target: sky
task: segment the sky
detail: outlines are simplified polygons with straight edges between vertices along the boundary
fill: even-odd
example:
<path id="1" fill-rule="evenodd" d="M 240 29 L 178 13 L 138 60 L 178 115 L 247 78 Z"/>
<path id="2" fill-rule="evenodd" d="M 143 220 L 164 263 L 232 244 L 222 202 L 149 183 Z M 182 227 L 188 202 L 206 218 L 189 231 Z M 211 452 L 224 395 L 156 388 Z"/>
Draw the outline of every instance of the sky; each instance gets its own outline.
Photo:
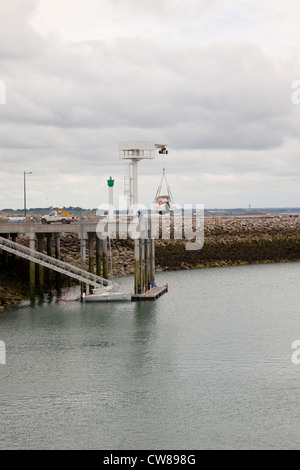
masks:
<path id="1" fill-rule="evenodd" d="M 299 207 L 300 100 L 293 99 L 300 75 L 300 2 L 295 0 L 11 0 L 0 5 L 0 208 L 23 208 L 23 171 L 33 173 L 26 176 L 27 207 L 72 206 L 95 208 L 108 201 L 107 179 L 111 176 L 115 179 L 115 201 L 124 191 L 124 165 L 119 156 L 119 142 L 131 140 L 149 141 L 168 145 L 169 155 L 139 163 L 140 202 L 150 207 L 159 184 L 164 166 L 175 201 L 180 204 L 203 204 L 207 208 L 263 207 Z"/>

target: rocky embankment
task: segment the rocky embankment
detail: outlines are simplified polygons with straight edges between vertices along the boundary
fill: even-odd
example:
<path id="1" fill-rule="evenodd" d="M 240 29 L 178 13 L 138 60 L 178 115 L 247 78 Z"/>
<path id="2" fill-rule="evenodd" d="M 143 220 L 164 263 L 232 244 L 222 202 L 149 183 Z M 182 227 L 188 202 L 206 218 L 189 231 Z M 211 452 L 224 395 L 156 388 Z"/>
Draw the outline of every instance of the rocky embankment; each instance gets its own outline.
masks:
<path id="1" fill-rule="evenodd" d="M 0 312 L 4 310 L 5 307 L 15 305 L 28 298 L 28 284 L 28 268 L 27 263 L 19 260 L 14 262 L 10 259 L 8 264 L 6 267 L 5 259 L 5 255 L 0 256 Z"/>
<path id="2" fill-rule="evenodd" d="M 300 260 L 300 217 L 270 217 L 205 219 L 205 235 L 203 248 L 198 251 L 185 251 L 185 241 L 161 241 L 157 244 L 156 253 L 156 260 L 158 267 L 164 270 L 171 270 L 238 265 L 259 263 L 290 262 Z"/>
<path id="3" fill-rule="evenodd" d="M 296 216 L 268 217 L 262 216 L 261 217 L 237 218 L 206 218 L 204 224 L 204 245 L 202 249 L 197 251 L 185 251 L 185 245 L 186 241 L 181 239 L 157 240 L 156 245 L 156 263 L 158 271 L 175 270 L 260 263 L 300 261 L 300 217 Z M 2 263 L 0 271 L 0 307 L 20 300 L 28 295 L 26 286 L 28 281 L 16 281 L 19 277 L 17 265 L 12 269 L 5 270 Z M 122 276 L 134 273 L 134 265 L 133 244 L 131 240 L 113 240 L 111 244 L 113 272 L 114 276 Z M 75 234 L 67 234 L 61 238 L 61 259 L 71 264 L 80 266 L 80 242 Z M 181 227 L 175 226 L 170 232 L 181 238 Z M 27 245 L 27 240 L 20 238 L 18 242 Z M 23 262 L 23 280 L 26 274 Z"/>

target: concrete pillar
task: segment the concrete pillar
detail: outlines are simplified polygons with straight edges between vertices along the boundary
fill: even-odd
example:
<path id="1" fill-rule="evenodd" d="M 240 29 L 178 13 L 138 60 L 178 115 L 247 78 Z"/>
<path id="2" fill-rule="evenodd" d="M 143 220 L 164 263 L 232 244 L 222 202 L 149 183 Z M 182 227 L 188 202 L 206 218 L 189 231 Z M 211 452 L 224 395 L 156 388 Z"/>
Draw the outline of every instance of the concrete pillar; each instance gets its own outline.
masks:
<path id="1" fill-rule="evenodd" d="M 81 241 L 81 254 L 82 268 L 85 269 L 86 258 L 86 254 L 87 240 L 88 239 L 84 238 Z"/>
<path id="2" fill-rule="evenodd" d="M 145 241 L 145 280 L 146 290 L 148 291 L 150 288 L 150 271 L 151 273 L 150 266 L 150 240 L 149 235 L 148 237 Z"/>
<path id="3" fill-rule="evenodd" d="M 52 257 L 52 233 L 48 233 L 46 234 L 47 244 L 47 255 Z"/>
<path id="4" fill-rule="evenodd" d="M 17 240 L 17 235 L 19 234 L 15 233 L 12 233 L 14 234 L 11 234 L 11 235 L 12 240 L 15 244 Z M 14 253 L 12 256 L 12 261 L 15 262 L 16 256 Z"/>
<path id="5" fill-rule="evenodd" d="M 60 233 L 56 233 L 54 234 L 55 242 L 55 258 L 58 260 L 60 260 L 61 253 L 60 250 Z M 58 272 L 55 273 L 56 283 L 56 288 L 59 289 L 61 284 L 61 274 Z"/>
<path id="6" fill-rule="evenodd" d="M 141 279 L 140 286 L 140 293 L 143 293 L 145 289 L 146 280 L 145 279 L 145 241 L 142 237 L 140 240 L 140 281 Z"/>
<path id="7" fill-rule="evenodd" d="M 54 234 L 55 240 L 55 255 L 56 259 L 60 260 L 60 255 L 61 257 L 60 250 L 60 233 L 56 233 Z"/>
<path id="8" fill-rule="evenodd" d="M 99 276 L 101 276 L 102 270 L 101 261 L 102 263 L 101 248 L 101 241 L 97 236 L 96 238 L 96 274 Z"/>
<path id="9" fill-rule="evenodd" d="M 137 240 L 134 240 L 134 290 L 135 294 L 139 294 L 140 286 L 141 282 L 140 273 L 140 242 L 137 238 Z"/>
<path id="10" fill-rule="evenodd" d="M 36 280 L 35 273 L 36 267 L 34 262 L 30 261 L 30 268 L 29 266 L 30 274 L 30 296 L 31 300 L 34 300 L 35 298 L 36 293 L 35 290 L 35 278 Z M 35 234 L 31 234 L 29 240 L 29 245 L 30 249 L 35 250 L 35 241 L 36 239 Z"/>
<path id="11" fill-rule="evenodd" d="M 94 273 L 95 271 L 95 255 L 94 250 L 95 238 L 95 234 L 93 233 L 89 233 L 88 236 L 89 257 L 89 272 Z"/>
<path id="12" fill-rule="evenodd" d="M 108 244 L 107 239 L 103 239 L 105 240 L 102 240 L 103 254 L 103 277 L 106 279 L 108 279 Z"/>
<path id="13" fill-rule="evenodd" d="M 5 251 L 3 251 L 4 266 L 5 265 L 7 267 L 9 263 L 9 253 Z M 7 234 L 2 234 L 2 236 L 3 238 L 7 239 L 9 238 Z"/>
<path id="14" fill-rule="evenodd" d="M 39 266 L 39 291 L 40 295 L 43 295 L 44 293 L 44 266 L 40 265 Z M 38 251 L 41 253 L 43 253 L 43 243 L 44 235 L 43 233 L 39 233 L 37 234 L 38 242 Z"/>
<path id="15" fill-rule="evenodd" d="M 52 257 L 52 233 L 48 233 L 46 234 L 47 242 L 47 255 L 51 257 Z M 49 286 L 51 286 L 53 281 L 53 271 L 50 269 L 47 270 Z"/>
<path id="16" fill-rule="evenodd" d="M 155 283 L 155 239 L 151 239 L 150 242 L 150 281 L 152 287 Z"/>
<path id="17" fill-rule="evenodd" d="M 157 236 L 160 236 L 157 232 L 158 227 L 157 222 L 157 220 L 152 217 L 150 217 L 149 236 L 150 259 L 150 282 L 151 286 L 155 286 L 155 241 Z"/>

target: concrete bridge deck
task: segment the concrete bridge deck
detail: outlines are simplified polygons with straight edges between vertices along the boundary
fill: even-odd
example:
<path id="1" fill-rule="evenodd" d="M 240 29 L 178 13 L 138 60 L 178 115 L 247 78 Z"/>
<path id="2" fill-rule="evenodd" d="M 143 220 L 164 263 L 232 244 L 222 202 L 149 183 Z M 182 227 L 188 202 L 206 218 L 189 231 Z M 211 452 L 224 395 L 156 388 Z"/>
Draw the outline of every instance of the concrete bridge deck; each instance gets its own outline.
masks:
<path id="1" fill-rule="evenodd" d="M 0 222 L 0 234 L 23 234 L 29 237 L 34 234 L 45 233 L 43 234 L 52 233 L 57 233 L 61 234 L 66 233 L 77 233 L 80 239 L 82 232 L 85 238 L 88 233 L 96 233 L 99 228 L 104 230 L 104 229 L 108 222 L 95 222 L 85 221 L 81 223 L 77 222 L 69 224 L 55 223 L 48 224 L 36 223 L 12 223 Z M 122 221 L 117 223 L 118 230 L 122 231 L 122 229 L 126 230 L 128 226 L 129 222 L 126 221 Z"/>

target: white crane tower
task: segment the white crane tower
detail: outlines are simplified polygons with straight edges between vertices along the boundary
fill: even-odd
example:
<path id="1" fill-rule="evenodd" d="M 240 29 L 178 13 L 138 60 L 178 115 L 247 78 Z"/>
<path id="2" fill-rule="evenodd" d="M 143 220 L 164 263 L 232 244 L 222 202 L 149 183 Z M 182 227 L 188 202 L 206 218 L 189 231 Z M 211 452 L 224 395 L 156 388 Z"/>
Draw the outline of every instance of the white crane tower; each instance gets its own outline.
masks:
<path id="1" fill-rule="evenodd" d="M 131 160 L 127 169 L 127 174 L 125 174 L 124 187 L 125 196 L 129 207 L 134 207 L 134 211 L 137 212 L 138 202 L 138 162 L 145 159 L 155 159 L 155 151 L 159 149 L 159 154 L 168 154 L 167 146 L 145 141 L 128 141 L 126 142 L 120 142 L 120 158 L 124 160 Z"/>

